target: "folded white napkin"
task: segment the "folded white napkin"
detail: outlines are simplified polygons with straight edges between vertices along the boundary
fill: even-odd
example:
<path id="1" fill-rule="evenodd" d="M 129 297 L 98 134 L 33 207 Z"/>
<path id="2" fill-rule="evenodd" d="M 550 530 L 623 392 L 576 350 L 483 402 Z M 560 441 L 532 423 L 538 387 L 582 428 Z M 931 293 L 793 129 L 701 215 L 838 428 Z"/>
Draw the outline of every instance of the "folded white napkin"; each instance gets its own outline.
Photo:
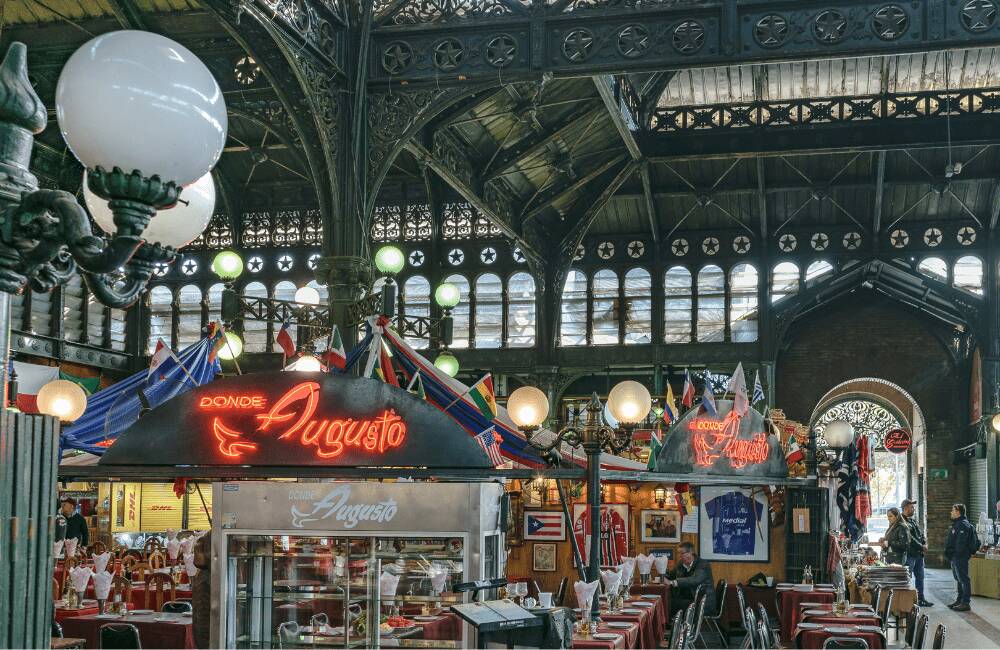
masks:
<path id="1" fill-rule="evenodd" d="M 178 556 L 181 546 L 181 542 L 175 537 L 168 540 L 166 544 L 166 549 L 169 560 L 176 560 Z"/>
<path id="2" fill-rule="evenodd" d="M 620 566 L 619 569 L 622 575 L 621 584 L 627 587 L 631 584 L 636 564 L 636 558 L 630 557 L 624 557 Z"/>
<path id="3" fill-rule="evenodd" d="M 616 593 L 621 583 L 622 576 L 621 572 L 611 569 L 600 571 L 605 588 L 605 593 L 612 594 Z"/>
<path id="4" fill-rule="evenodd" d="M 74 567 L 70 572 L 70 576 L 71 582 L 75 590 L 80 594 L 84 593 L 89 582 L 94 573 L 89 567 Z"/>
<path id="5" fill-rule="evenodd" d="M 334 575 L 338 577 L 343 577 L 346 565 L 346 556 L 339 555 L 334 557 Z"/>
<path id="6" fill-rule="evenodd" d="M 56 558 L 60 557 L 63 551 L 64 540 L 60 540 L 53 543 L 53 554 Z"/>
<path id="7" fill-rule="evenodd" d="M 75 556 L 78 540 L 77 538 L 67 538 L 64 545 L 65 555 L 67 558 Z"/>
<path id="8" fill-rule="evenodd" d="M 599 581 L 590 582 L 578 581 L 574 582 L 574 589 L 576 594 L 578 606 L 583 609 L 589 610 L 593 601 L 593 597 L 599 585 Z"/>
<path id="9" fill-rule="evenodd" d="M 638 565 L 639 573 L 643 575 L 647 575 L 650 574 L 653 563 L 654 563 L 655 557 L 651 555 L 639 554 L 636 558 L 636 564 Z"/>
<path id="10" fill-rule="evenodd" d="M 193 536 L 189 536 L 179 541 L 179 554 L 182 556 L 192 552 L 194 543 L 196 542 L 197 538 Z"/>
<path id="11" fill-rule="evenodd" d="M 447 582 L 448 573 L 447 569 L 440 567 L 432 567 L 429 571 L 429 573 L 433 591 L 439 593 L 443 591 Z"/>
<path id="12" fill-rule="evenodd" d="M 104 572 L 112 556 L 111 552 L 106 552 L 102 554 L 93 556 L 94 565 L 94 569 L 96 573 Z"/>
<path id="13" fill-rule="evenodd" d="M 400 576 L 387 572 L 383 572 L 380 577 L 380 590 L 381 596 L 385 597 L 387 596 L 392 597 L 396 595 L 396 592 L 400 578 Z"/>
<path id="14" fill-rule="evenodd" d="M 96 573 L 93 576 L 95 588 L 95 598 L 99 600 L 106 600 L 109 595 L 114 575 L 109 572 L 103 570 Z"/>
<path id="15" fill-rule="evenodd" d="M 654 562 L 657 572 L 662 575 L 666 575 L 668 568 L 668 557 L 665 555 L 657 555 Z"/>
<path id="16" fill-rule="evenodd" d="M 166 530 L 166 535 L 169 541 L 177 538 L 177 532 L 173 529 L 169 528 L 167 529 Z"/>
<path id="17" fill-rule="evenodd" d="M 189 579 L 194 577 L 197 574 L 198 570 L 194 563 L 194 558 L 193 553 L 185 553 L 183 557 L 185 567 L 185 571 L 189 577 Z"/>

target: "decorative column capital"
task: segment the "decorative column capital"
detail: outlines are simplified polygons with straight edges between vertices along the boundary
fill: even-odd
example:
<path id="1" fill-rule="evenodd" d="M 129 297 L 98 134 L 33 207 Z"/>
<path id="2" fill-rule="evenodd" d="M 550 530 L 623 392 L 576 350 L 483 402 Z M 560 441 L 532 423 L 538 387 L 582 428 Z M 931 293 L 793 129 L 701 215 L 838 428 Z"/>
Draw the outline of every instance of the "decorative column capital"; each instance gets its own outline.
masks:
<path id="1" fill-rule="evenodd" d="M 362 257 L 345 255 L 347 256 L 326 256 L 318 260 L 315 271 L 315 276 L 318 283 L 327 285 L 330 303 L 354 303 L 362 298 L 371 285 L 372 275 L 371 264 L 369 260 Z"/>

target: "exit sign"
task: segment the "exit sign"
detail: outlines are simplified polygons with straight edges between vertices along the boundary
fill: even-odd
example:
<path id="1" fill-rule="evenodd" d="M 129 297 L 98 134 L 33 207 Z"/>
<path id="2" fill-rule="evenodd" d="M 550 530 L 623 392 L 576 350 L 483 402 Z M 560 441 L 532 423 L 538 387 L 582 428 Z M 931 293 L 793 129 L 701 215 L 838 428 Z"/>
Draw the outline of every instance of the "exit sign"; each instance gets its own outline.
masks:
<path id="1" fill-rule="evenodd" d="M 932 479 L 943 480 L 948 478 L 949 474 L 948 469 L 944 468 L 931 468 L 929 477 Z"/>

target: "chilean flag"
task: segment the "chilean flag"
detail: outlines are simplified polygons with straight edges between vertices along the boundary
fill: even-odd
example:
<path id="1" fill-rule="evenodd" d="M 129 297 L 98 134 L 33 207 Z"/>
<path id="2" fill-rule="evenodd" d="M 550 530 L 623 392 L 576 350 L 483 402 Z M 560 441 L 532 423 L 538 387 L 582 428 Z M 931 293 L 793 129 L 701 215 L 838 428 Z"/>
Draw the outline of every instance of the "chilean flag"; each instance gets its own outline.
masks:
<path id="1" fill-rule="evenodd" d="M 685 379 L 681 401 L 682 405 L 688 408 L 692 408 L 695 397 L 695 388 L 691 378 L 689 370 L 685 369 Z"/>
<path id="2" fill-rule="evenodd" d="M 562 540 L 565 536 L 563 514 L 560 512 L 547 512 L 540 511 L 536 512 L 525 513 L 526 525 L 525 534 L 531 538 L 549 538 L 557 540 Z"/>
<path id="3" fill-rule="evenodd" d="M 276 337 L 275 341 L 281 348 L 285 357 L 290 358 L 294 356 L 296 351 L 295 344 L 289 333 L 289 322 L 285 321 Z"/>

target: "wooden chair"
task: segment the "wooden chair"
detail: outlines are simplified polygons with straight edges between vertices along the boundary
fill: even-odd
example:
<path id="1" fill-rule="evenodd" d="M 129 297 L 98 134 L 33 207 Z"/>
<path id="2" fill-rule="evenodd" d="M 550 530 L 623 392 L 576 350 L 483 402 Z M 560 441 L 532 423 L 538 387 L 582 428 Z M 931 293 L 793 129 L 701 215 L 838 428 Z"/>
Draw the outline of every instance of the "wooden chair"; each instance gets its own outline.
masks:
<path id="1" fill-rule="evenodd" d="M 120 560 L 123 559 L 128 550 L 126 546 L 119 544 L 113 547 L 112 552 L 115 557 Z"/>
<path id="2" fill-rule="evenodd" d="M 944 624 L 938 624 L 935 633 L 932 646 L 933 650 L 941 650 L 945 647 L 946 627 Z"/>
<path id="3" fill-rule="evenodd" d="M 136 562 L 132 567 L 132 571 L 138 574 L 138 581 L 145 581 L 147 576 L 147 572 L 150 572 L 151 568 L 147 563 L 143 562 Z"/>
<path id="4" fill-rule="evenodd" d="M 122 558 L 118 564 L 120 574 L 127 578 L 128 580 L 132 581 L 132 575 L 135 569 L 135 565 L 139 563 L 139 561 L 134 555 L 126 554 Z"/>
<path id="5" fill-rule="evenodd" d="M 115 603 L 116 597 L 122 602 L 127 604 L 131 602 L 132 586 L 131 580 L 121 575 L 116 575 L 112 578 L 111 589 L 109 593 L 109 600 Z"/>
<path id="6" fill-rule="evenodd" d="M 159 611 L 165 602 L 176 600 L 176 585 L 174 580 L 169 574 L 161 573 L 153 573 L 145 579 L 146 587 L 144 597 L 144 608 Z M 155 589 L 155 608 L 151 607 L 150 601 L 154 591 Z M 169 584 L 169 598 L 165 598 L 165 584 Z"/>
<path id="7" fill-rule="evenodd" d="M 563 606 L 567 590 L 568 582 L 568 578 L 564 576 L 561 580 L 558 588 L 553 598 L 553 604 L 557 606 Z"/>
<path id="8" fill-rule="evenodd" d="M 88 552 L 89 556 L 100 555 L 107 551 L 107 545 L 100 541 L 97 541 L 90 545 Z"/>
<path id="9" fill-rule="evenodd" d="M 143 549 L 143 559 L 148 561 L 150 554 L 156 551 L 163 552 L 165 548 L 159 538 L 151 537 L 146 540 Z"/>
<path id="10" fill-rule="evenodd" d="M 164 553 L 157 550 L 150 553 L 147 562 L 150 568 L 154 570 L 165 568 L 167 564 Z"/>
<path id="11" fill-rule="evenodd" d="M 77 566 L 77 562 L 75 558 L 69 557 L 63 560 L 63 570 L 61 578 L 59 582 L 59 589 L 60 599 L 65 591 L 67 583 L 70 581 L 70 576 L 71 570 Z"/>

